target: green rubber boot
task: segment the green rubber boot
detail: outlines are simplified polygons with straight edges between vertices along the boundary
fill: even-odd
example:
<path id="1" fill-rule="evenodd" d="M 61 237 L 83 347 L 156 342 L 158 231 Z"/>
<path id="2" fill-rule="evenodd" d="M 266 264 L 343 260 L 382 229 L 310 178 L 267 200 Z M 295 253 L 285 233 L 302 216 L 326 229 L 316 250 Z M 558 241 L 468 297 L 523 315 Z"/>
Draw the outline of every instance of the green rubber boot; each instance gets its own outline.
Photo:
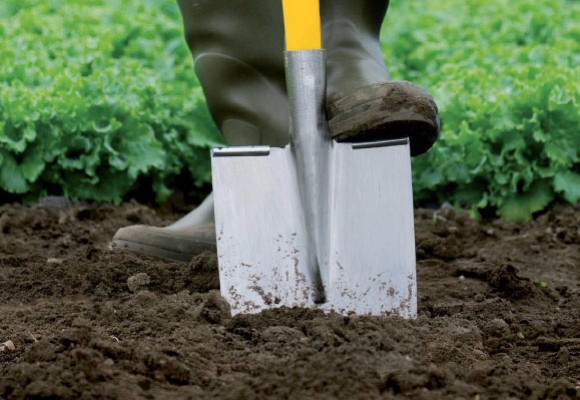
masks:
<path id="1" fill-rule="evenodd" d="M 367 141 L 406 137 L 410 139 L 411 155 L 416 156 L 422 154 L 432 147 L 439 135 L 439 118 L 437 106 L 427 91 L 409 82 L 401 81 L 391 81 L 381 50 L 379 38 L 381 29 L 389 4 L 389 0 L 321 0 L 323 46 L 327 51 L 327 115 L 331 135 L 338 141 Z"/>
<path id="2" fill-rule="evenodd" d="M 282 147 L 288 143 L 289 119 L 283 60 L 284 40 L 281 0 L 178 0 L 183 19 L 186 40 L 194 59 L 195 70 L 202 86 L 212 116 L 229 145 L 266 145 Z M 424 90 L 408 82 L 391 81 L 379 45 L 380 30 L 389 2 L 384 0 L 321 0 L 323 46 L 327 51 L 327 113 L 331 135 L 338 141 L 360 141 L 410 137 L 412 155 L 422 154 L 432 146 L 438 136 L 439 120 L 437 108 L 431 96 Z M 213 221 L 213 201 L 210 195 L 201 206 L 174 224 L 164 228 L 133 226 L 120 229 L 113 239 L 113 249 L 123 249 L 177 261 L 188 261 L 194 256 L 206 250 L 215 250 L 215 235 Z"/>

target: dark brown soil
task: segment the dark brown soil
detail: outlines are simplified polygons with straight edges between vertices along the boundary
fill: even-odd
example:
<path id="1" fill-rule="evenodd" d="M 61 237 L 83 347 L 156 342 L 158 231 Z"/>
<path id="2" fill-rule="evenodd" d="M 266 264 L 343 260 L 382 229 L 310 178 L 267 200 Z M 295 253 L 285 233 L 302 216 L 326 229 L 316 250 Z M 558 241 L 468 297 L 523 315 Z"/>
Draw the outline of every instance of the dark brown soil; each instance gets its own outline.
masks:
<path id="1" fill-rule="evenodd" d="M 30 209 L 23 206 L 0 206 L 0 343 L 12 340 L 16 349 L 0 351 L 0 399 L 342 399 L 409 398 L 432 399 L 564 399 L 580 397 L 580 207 L 557 207 L 531 223 L 515 225 L 496 221 L 479 225 L 455 210 L 416 211 L 420 318 L 413 320 L 390 318 L 326 315 L 321 312 L 301 309 L 283 309 L 230 319 L 227 304 L 219 297 L 215 254 L 204 254 L 187 265 L 110 252 L 108 243 L 117 227 L 137 223 L 164 224 L 175 218 L 136 204 L 113 206 L 70 205 L 53 199 Z"/>

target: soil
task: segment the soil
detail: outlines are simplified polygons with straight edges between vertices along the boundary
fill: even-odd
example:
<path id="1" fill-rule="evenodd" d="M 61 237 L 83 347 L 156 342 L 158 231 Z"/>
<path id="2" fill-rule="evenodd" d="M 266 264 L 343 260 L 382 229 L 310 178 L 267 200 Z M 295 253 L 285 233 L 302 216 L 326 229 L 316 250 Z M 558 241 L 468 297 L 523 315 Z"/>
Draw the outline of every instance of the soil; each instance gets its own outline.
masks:
<path id="1" fill-rule="evenodd" d="M 495 221 L 476 223 L 463 213 L 449 209 L 415 211 L 418 266 L 419 316 L 415 321 L 391 317 L 342 316 L 304 309 L 276 309 L 256 315 L 230 317 L 227 303 L 219 296 L 215 254 L 205 253 L 186 265 L 110 251 L 109 242 L 116 228 L 137 223 L 163 225 L 178 217 L 132 203 L 121 206 L 73 204 L 57 199 L 48 199 L 33 207 L 14 205 L 0 207 L 0 343 L 12 341 L 15 346 L 0 346 L 0 399 L 439 399 L 559 399 L 580 398 L 580 207 L 557 206 L 530 223 L 514 224 Z"/>

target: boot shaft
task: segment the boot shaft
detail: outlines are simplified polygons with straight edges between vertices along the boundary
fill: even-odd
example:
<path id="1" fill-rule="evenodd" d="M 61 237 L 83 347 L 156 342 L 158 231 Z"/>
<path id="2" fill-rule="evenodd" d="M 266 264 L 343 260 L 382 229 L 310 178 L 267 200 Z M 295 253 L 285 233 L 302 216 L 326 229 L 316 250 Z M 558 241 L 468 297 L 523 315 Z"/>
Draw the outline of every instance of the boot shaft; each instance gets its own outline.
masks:
<path id="1" fill-rule="evenodd" d="M 330 23 L 342 20 L 347 20 L 356 26 L 359 31 L 376 39 L 378 39 L 383 21 L 389 5 L 389 0 L 321 0 L 321 14 L 323 27 Z M 328 36 L 326 40 L 331 41 L 332 37 Z M 332 34 L 340 35 L 340 32 L 333 32 Z M 325 32 L 327 35 L 331 32 Z"/>
<path id="2" fill-rule="evenodd" d="M 281 1 L 263 0 L 178 0 L 183 20 L 185 38 L 194 60 L 196 73 L 203 89 L 209 109 L 214 121 L 230 145 L 259 145 L 284 146 L 288 141 L 288 109 L 284 71 L 283 50 L 284 46 L 283 19 Z"/>
<path id="3" fill-rule="evenodd" d="M 207 52 L 227 54 L 259 68 L 266 76 L 273 75 L 278 77 L 283 69 L 284 34 L 281 1 L 277 0 L 178 0 L 183 19 L 186 40 L 195 60 L 198 55 Z M 389 0 L 322 0 L 320 5 L 323 37 L 323 47 L 328 50 L 329 58 L 336 54 L 343 58 L 343 63 L 347 63 L 351 57 L 349 51 L 359 52 L 358 45 L 362 47 L 376 59 L 380 53 L 379 40 L 381 26 L 389 4 Z"/>
<path id="4" fill-rule="evenodd" d="M 284 48 L 283 18 L 281 1 L 275 0 L 178 0 L 183 20 L 185 37 L 188 46 L 195 60 L 201 55 L 208 53 L 224 54 L 250 65 L 264 75 L 283 82 L 284 68 L 283 52 Z"/>
<path id="5" fill-rule="evenodd" d="M 389 5 L 389 0 L 322 0 L 321 5 L 323 45 L 327 52 L 327 98 L 331 101 L 335 98 L 339 98 L 361 87 L 385 81 L 390 79 L 389 74 L 380 47 L 380 35 L 381 27 Z"/>
<path id="6" fill-rule="evenodd" d="M 182 14 L 186 40 L 196 65 L 196 70 L 214 120 L 230 144 L 262 144 L 282 146 L 288 142 L 288 110 L 284 69 L 284 26 L 281 0 L 177 0 Z M 331 99 L 359 87 L 390 79 L 381 53 L 379 39 L 382 22 L 389 4 L 388 0 L 321 0 L 321 13 L 323 45 L 327 52 L 327 97 Z"/>

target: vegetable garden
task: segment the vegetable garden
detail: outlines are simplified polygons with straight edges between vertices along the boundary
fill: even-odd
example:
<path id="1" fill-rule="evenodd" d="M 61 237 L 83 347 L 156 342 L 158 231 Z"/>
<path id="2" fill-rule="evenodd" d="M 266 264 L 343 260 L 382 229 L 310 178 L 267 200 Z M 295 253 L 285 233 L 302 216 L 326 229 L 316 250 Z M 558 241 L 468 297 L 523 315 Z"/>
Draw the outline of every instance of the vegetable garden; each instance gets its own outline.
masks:
<path id="1" fill-rule="evenodd" d="M 192 191 L 210 180 L 208 148 L 221 141 L 207 113 L 182 35 L 177 7 L 172 0 L 136 2 L 132 1 L 92 0 L 74 4 L 66 1 L 6 0 L 0 8 L 0 133 L 0 189 L 6 195 L 32 202 L 45 195 L 63 195 L 72 199 L 121 202 L 139 189 L 148 191 L 161 201 L 173 190 Z M 430 8 L 421 0 L 407 4 L 393 3 L 383 31 L 383 48 L 394 79 L 410 79 L 430 89 L 440 106 L 443 127 L 441 140 L 434 150 L 414 162 L 415 197 L 419 205 L 447 202 L 474 211 L 495 211 L 507 220 L 526 220 L 555 200 L 576 203 L 580 200 L 580 109 L 578 97 L 580 92 L 580 5 L 574 0 L 540 1 L 452 1 Z"/>
<path id="2" fill-rule="evenodd" d="M 327 315 L 312 310 L 286 309 L 232 318 L 217 291 L 216 255 L 207 253 L 184 265 L 110 251 L 109 242 L 117 228 L 137 223 L 163 225 L 176 220 L 184 210 L 167 201 L 175 193 L 194 202 L 209 190 L 209 149 L 222 141 L 210 118 L 183 39 L 178 10 L 174 0 L 44 0 L 2 0 L 0 8 L 0 399 L 150 398 L 366 398 L 564 399 L 580 397 L 580 50 L 580 3 L 575 0 L 449 0 L 436 5 L 425 0 L 393 1 L 382 32 L 382 48 L 393 78 L 411 80 L 429 88 L 441 109 L 442 135 L 432 151 L 413 160 L 419 303 L 419 318 L 411 321 L 394 318 Z M 140 285 L 126 284 L 139 273 L 150 277 Z"/>

